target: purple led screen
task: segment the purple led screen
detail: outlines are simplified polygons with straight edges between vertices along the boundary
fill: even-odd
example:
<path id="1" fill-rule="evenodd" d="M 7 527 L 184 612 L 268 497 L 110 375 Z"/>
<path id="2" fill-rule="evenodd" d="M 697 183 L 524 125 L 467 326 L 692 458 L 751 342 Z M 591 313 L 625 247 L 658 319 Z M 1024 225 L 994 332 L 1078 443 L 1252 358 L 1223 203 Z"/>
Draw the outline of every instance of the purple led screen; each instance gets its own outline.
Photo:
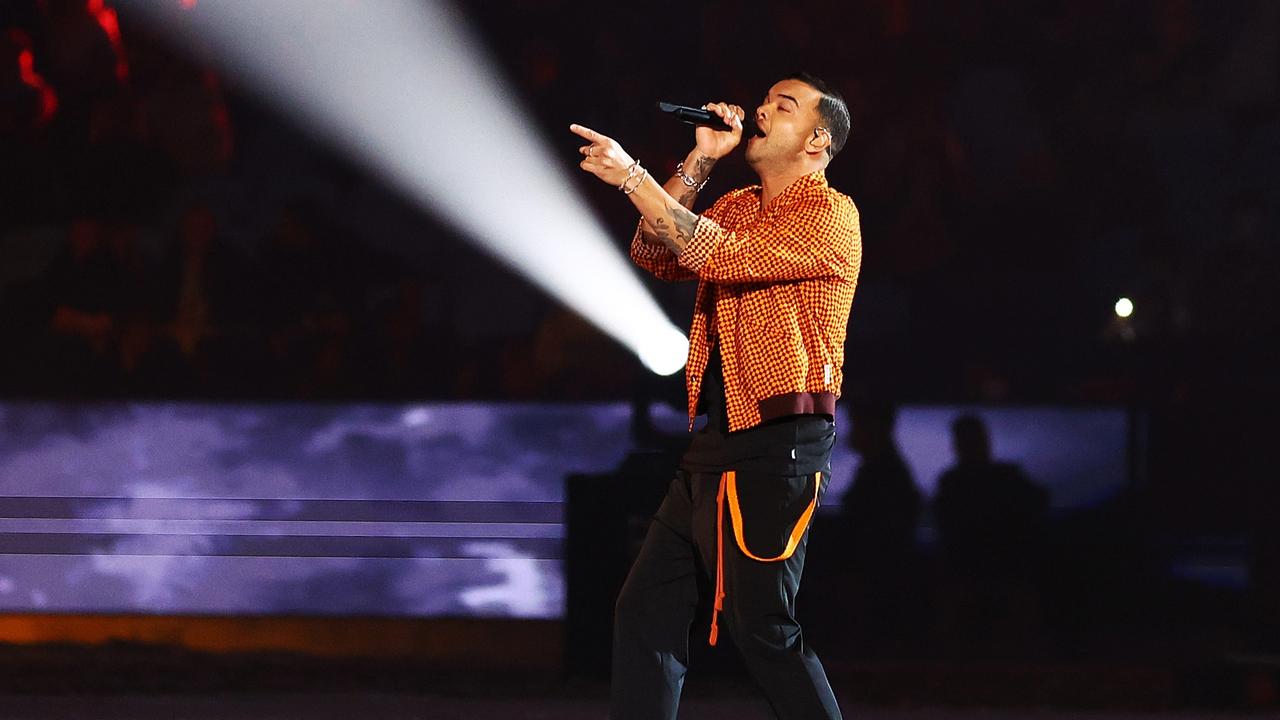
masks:
<path id="1" fill-rule="evenodd" d="M 564 478 L 571 473 L 608 473 L 630 452 L 630 407 L 624 403 L 582 405 L 459 404 L 389 405 L 108 403 L 73 404 L 0 402 L 0 611 L 425 616 L 562 617 L 564 609 Z M 996 456 L 1021 463 L 1033 480 L 1049 488 L 1056 508 L 1095 503 L 1123 486 L 1126 476 L 1126 416 L 1117 410 L 977 409 L 992 428 Z M 899 413 L 898 441 L 926 495 L 951 458 L 946 428 L 958 409 L 909 407 Z M 841 442 L 825 511 L 834 512 L 856 469 L 856 456 Z M 653 414 L 664 430 L 680 432 L 684 422 L 677 411 L 662 406 Z"/>
<path id="2" fill-rule="evenodd" d="M 907 406 L 899 409 L 895 430 L 898 446 L 924 496 L 932 497 L 939 477 L 954 461 L 950 435 L 950 423 L 963 413 L 979 416 L 990 430 L 994 458 L 1019 464 L 1031 480 L 1049 490 L 1052 508 L 1060 511 L 1093 505 L 1112 496 L 1128 483 L 1128 418 L 1124 410 L 1101 408 L 1027 407 L 1015 408 L 977 407 Z M 824 501 L 824 506 L 834 506 L 849 487 L 858 464 L 857 455 L 846 446 L 847 434 L 840 438 L 833 459 L 833 477 L 829 490 L 830 502 Z M 837 426 L 847 427 L 842 413 Z"/>

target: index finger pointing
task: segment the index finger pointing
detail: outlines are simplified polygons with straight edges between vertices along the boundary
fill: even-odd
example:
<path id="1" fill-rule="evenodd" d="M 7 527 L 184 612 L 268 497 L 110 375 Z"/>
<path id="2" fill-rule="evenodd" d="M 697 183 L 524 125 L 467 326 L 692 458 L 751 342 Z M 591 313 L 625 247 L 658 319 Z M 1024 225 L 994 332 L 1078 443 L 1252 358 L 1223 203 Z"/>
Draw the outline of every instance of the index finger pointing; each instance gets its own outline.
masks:
<path id="1" fill-rule="evenodd" d="M 590 141 L 595 142 L 605 139 L 601 134 L 591 129 L 581 125 L 575 124 L 571 124 L 569 129 L 574 133 Z"/>

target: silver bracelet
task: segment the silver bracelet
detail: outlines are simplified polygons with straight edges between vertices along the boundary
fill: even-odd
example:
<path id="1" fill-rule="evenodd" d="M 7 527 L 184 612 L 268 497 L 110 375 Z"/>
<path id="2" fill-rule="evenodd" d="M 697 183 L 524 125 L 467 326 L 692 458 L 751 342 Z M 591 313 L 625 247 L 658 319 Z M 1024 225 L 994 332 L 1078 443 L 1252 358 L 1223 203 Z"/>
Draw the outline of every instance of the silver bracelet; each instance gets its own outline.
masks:
<path id="1" fill-rule="evenodd" d="M 688 187 L 693 188 L 700 193 L 709 180 L 709 175 L 699 183 L 696 179 L 684 172 L 684 166 L 682 161 L 677 164 L 675 171 L 676 176 Z"/>
<path id="2" fill-rule="evenodd" d="M 639 180 L 629 189 L 624 187 L 622 190 L 624 194 L 629 195 L 636 191 L 643 183 L 647 177 L 648 173 L 646 168 L 641 168 L 641 172 L 639 176 Z"/>
<path id="3" fill-rule="evenodd" d="M 628 182 L 632 180 L 640 166 L 639 160 L 637 158 L 629 168 L 627 175 L 623 182 L 618 186 L 618 190 L 625 192 L 625 188 Z"/>

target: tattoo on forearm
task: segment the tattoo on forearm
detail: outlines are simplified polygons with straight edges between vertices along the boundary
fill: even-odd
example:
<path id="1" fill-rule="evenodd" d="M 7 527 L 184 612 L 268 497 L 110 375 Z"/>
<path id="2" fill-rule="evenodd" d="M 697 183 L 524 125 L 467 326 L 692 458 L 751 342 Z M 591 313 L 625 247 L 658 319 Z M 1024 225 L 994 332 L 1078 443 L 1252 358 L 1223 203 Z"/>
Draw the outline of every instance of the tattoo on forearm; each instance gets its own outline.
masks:
<path id="1" fill-rule="evenodd" d="M 676 255 L 680 254 L 692 239 L 700 217 L 684 206 L 678 205 L 670 205 L 665 208 L 665 212 L 652 220 L 651 225 L 654 237 Z"/>
<path id="2" fill-rule="evenodd" d="M 682 206 L 672 206 L 667 209 L 672 218 L 676 236 L 682 249 L 691 239 L 696 229 L 699 217 L 690 210 Z"/>
<path id="3" fill-rule="evenodd" d="M 670 247 L 672 244 L 670 229 L 665 219 L 660 216 L 654 220 L 653 225 L 655 234 L 662 243 Z"/>
<path id="4" fill-rule="evenodd" d="M 687 176 L 699 183 L 704 182 L 717 160 L 706 156 L 700 156 L 694 163 L 693 167 L 685 170 Z M 677 199 L 684 207 L 692 209 L 693 204 L 697 197 L 699 191 L 695 188 L 686 186 Z"/>
<path id="5" fill-rule="evenodd" d="M 705 156 L 701 156 L 696 162 L 691 174 L 698 182 L 702 182 L 709 174 L 716 161 L 715 159 Z"/>
<path id="6" fill-rule="evenodd" d="M 700 217 L 683 206 L 674 205 L 667 208 L 665 215 L 655 218 L 653 222 L 654 233 L 660 241 L 674 253 L 679 254 L 690 242 Z"/>

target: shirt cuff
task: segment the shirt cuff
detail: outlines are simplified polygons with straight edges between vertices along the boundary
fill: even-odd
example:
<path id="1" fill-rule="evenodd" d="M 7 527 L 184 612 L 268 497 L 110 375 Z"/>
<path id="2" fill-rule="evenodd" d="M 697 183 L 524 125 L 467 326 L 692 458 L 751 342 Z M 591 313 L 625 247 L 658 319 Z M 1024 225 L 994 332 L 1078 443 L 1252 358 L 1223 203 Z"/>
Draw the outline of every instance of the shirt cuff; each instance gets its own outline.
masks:
<path id="1" fill-rule="evenodd" d="M 724 231 L 715 222 L 698 216 L 695 232 L 677 258 L 679 264 L 694 273 L 698 273 L 708 260 Z"/>
<path id="2" fill-rule="evenodd" d="M 633 237 L 631 248 L 632 258 L 648 260 L 659 260 L 665 254 L 669 252 L 665 246 L 659 245 L 652 245 L 644 241 L 643 236 L 643 218 L 637 224 L 636 231 Z"/>

